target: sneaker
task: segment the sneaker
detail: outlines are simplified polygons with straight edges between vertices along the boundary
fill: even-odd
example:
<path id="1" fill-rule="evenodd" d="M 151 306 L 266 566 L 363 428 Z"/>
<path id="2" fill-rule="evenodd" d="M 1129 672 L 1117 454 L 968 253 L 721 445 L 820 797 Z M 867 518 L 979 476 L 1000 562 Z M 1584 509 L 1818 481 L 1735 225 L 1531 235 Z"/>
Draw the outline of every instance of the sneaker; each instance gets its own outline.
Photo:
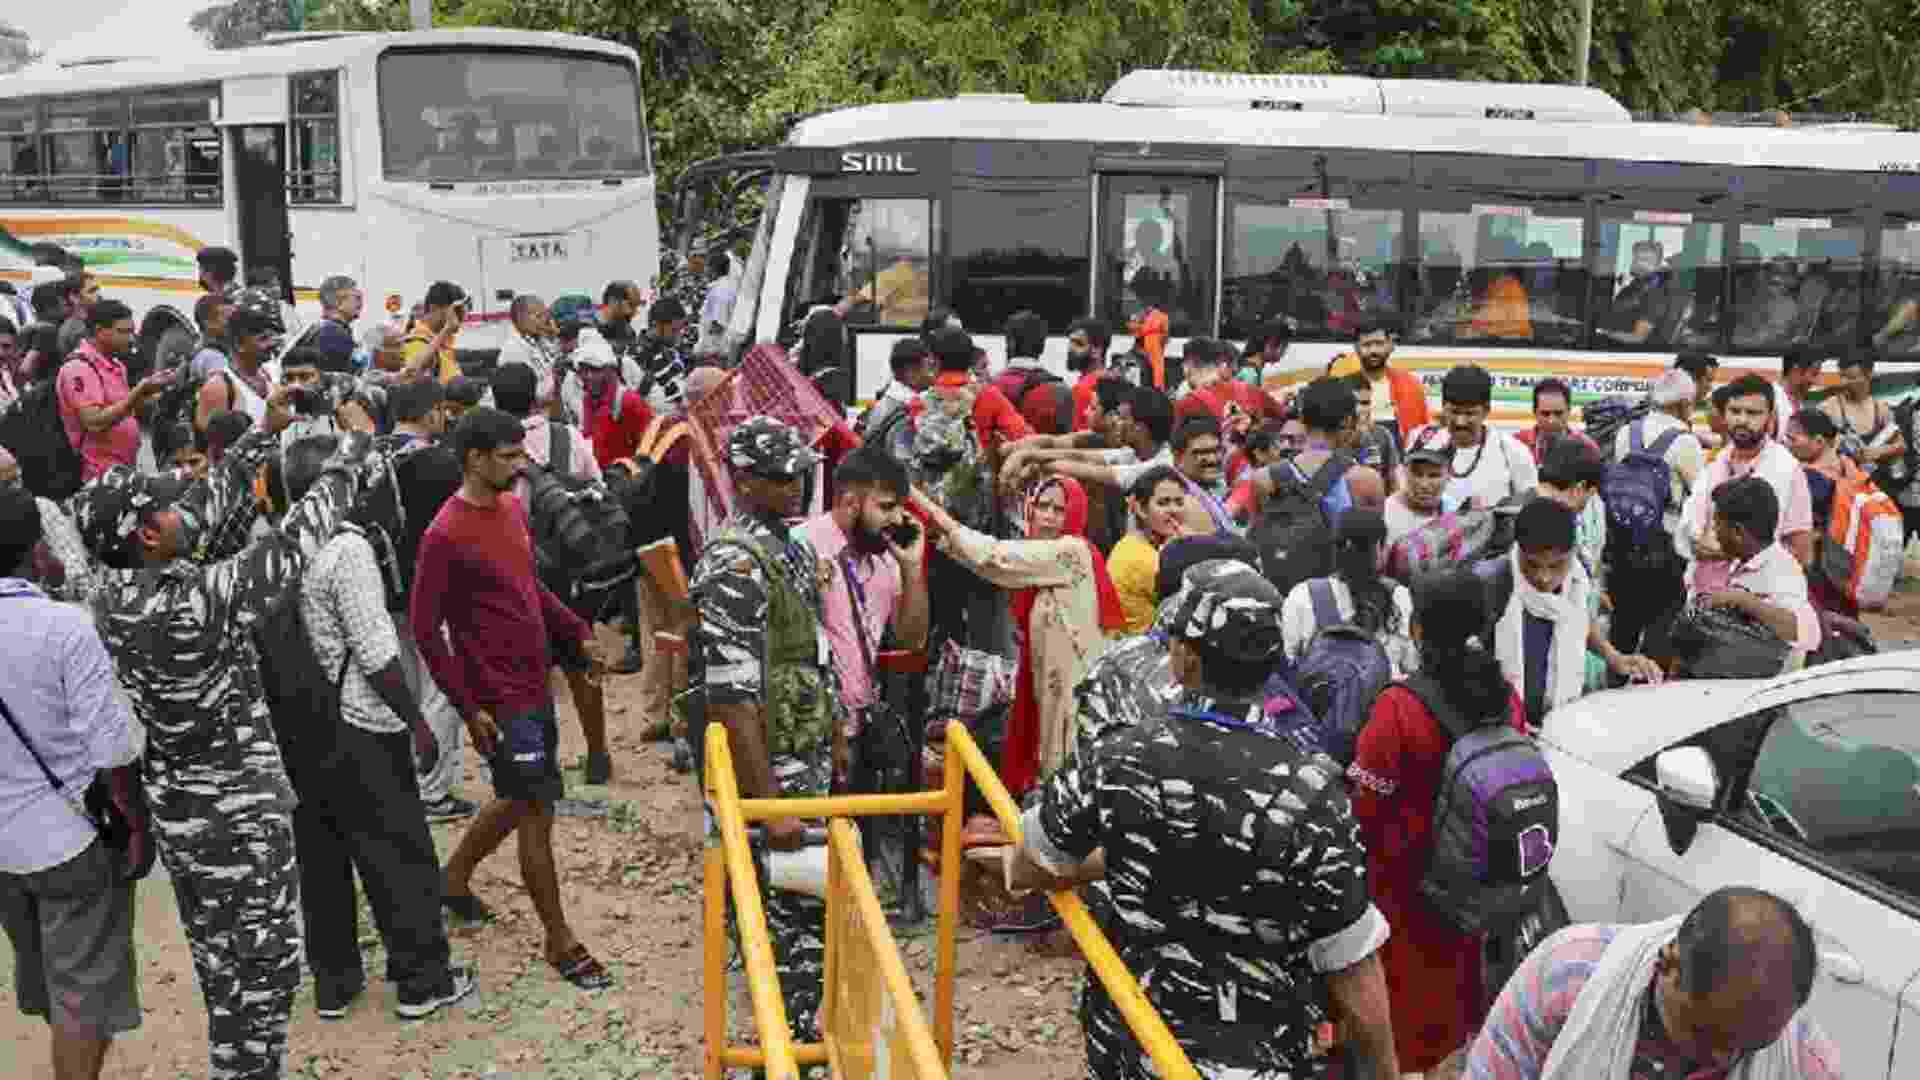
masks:
<path id="1" fill-rule="evenodd" d="M 324 1020 L 336 1020 L 344 1018 L 353 1003 L 365 989 L 364 977 L 351 983 L 339 983 L 323 980 L 316 980 L 315 994 L 317 1015 Z"/>
<path id="2" fill-rule="evenodd" d="M 448 980 L 440 986 L 428 991 L 422 997 L 414 998 L 403 990 L 398 996 L 395 1008 L 396 1014 L 403 1019 L 413 1020 L 427 1017 L 444 1007 L 459 1001 L 471 994 L 476 989 L 477 981 L 469 968 L 458 966 L 448 968 Z"/>
<path id="3" fill-rule="evenodd" d="M 584 767 L 584 783 L 588 785 L 604 785 L 611 781 L 613 773 L 610 756 L 606 753 L 589 753 L 585 756 Z"/>
<path id="4" fill-rule="evenodd" d="M 431 823 L 441 823 L 464 819 L 476 813 L 478 807 L 473 803 L 450 794 L 439 799 L 423 804 L 427 821 Z"/>
<path id="5" fill-rule="evenodd" d="M 645 657 L 640 648 L 634 644 L 629 644 L 622 658 L 616 663 L 610 666 L 609 670 L 614 674 L 627 675 L 639 673 L 644 667 Z"/>
<path id="6" fill-rule="evenodd" d="M 685 738 L 676 738 L 670 766 L 677 773 L 685 774 L 691 772 L 693 767 L 693 758 L 691 746 Z"/>

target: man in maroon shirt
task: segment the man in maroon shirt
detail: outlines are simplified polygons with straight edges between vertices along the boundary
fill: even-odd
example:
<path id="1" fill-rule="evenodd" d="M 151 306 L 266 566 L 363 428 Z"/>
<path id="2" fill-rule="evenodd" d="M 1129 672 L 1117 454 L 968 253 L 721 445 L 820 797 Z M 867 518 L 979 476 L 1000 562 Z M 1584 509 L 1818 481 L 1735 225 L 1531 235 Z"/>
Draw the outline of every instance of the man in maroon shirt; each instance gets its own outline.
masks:
<path id="1" fill-rule="evenodd" d="M 604 667 L 590 627 L 539 582 L 526 517 L 510 489 L 528 462 L 521 423 L 500 410 L 482 407 L 464 415 L 452 439 L 463 466 L 463 485 L 442 507 L 420 542 L 409 616 L 414 638 L 434 678 L 463 717 L 473 742 L 489 763 L 497 798 L 480 811 L 445 868 L 443 904 L 468 921 L 488 921 L 492 914 L 470 891 L 474 868 L 516 831 L 523 882 L 546 930 L 546 959 L 563 977 L 584 990 L 611 986 L 611 976 L 574 935 L 562 909 L 552 843 L 553 804 L 563 793 L 555 705 L 549 688 L 550 644 L 583 651 L 595 677 Z M 445 625 L 452 649 L 439 631 Z"/>

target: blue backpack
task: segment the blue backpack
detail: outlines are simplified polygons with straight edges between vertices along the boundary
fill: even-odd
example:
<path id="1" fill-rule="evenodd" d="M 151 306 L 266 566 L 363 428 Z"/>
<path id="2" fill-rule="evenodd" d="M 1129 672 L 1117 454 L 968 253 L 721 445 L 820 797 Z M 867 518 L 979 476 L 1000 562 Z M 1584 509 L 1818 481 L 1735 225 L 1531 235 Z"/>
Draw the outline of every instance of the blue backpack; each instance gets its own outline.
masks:
<path id="1" fill-rule="evenodd" d="M 1358 736 L 1368 721 L 1376 696 L 1390 684 L 1394 675 L 1386 651 L 1374 634 L 1342 618 L 1330 578 L 1320 577 L 1306 582 L 1315 617 L 1315 631 L 1295 668 L 1294 683 L 1306 705 L 1318 719 L 1326 753 L 1345 767 L 1354 759 Z"/>
<path id="2" fill-rule="evenodd" d="M 1643 567 L 1661 565 L 1674 554 L 1663 520 L 1671 499 L 1672 470 L 1663 456 L 1685 429 L 1675 428 L 1661 434 L 1650 445 L 1644 442 L 1645 419 L 1635 421 L 1628 427 L 1629 448 L 1622 460 L 1607 471 L 1600 492 L 1606 511 L 1608 547 L 1612 548 L 1615 561 Z"/>

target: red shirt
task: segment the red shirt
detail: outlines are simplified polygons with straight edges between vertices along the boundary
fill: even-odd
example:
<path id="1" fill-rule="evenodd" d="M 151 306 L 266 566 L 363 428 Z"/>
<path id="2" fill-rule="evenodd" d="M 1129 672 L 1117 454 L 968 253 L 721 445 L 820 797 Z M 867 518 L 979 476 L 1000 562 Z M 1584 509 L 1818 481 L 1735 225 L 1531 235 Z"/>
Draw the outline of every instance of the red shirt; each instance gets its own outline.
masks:
<path id="1" fill-rule="evenodd" d="M 493 508 L 476 506 L 458 493 L 446 500 L 421 540 L 410 602 L 409 620 L 413 635 L 437 685 L 466 717 L 483 708 L 495 711 L 496 719 L 542 706 L 549 700 L 549 636 L 586 641 L 591 629 L 538 581 L 529 531 L 519 501 L 504 493 Z M 439 631 L 444 624 L 451 639 L 451 650 Z"/>
<path id="2" fill-rule="evenodd" d="M 117 463 L 136 467 L 140 443 L 140 431 L 137 419 L 130 414 L 105 432 L 87 432 L 81 423 L 80 408 L 84 406 L 110 407 L 127 398 L 130 392 L 126 369 L 119 361 L 101 354 L 92 340 L 86 340 L 77 347 L 58 371 L 56 388 L 60 415 L 67 438 L 83 458 L 82 481 L 92 481 Z"/>
<path id="3" fill-rule="evenodd" d="M 1109 374 L 1104 367 L 1088 371 L 1080 376 L 1073 388 L 1074 409 L 1073 432 L 1084 431 L 1090 428 L 1090 413 L 1096 397 L 1096 385 L 1099 380 Z"/>
<path id="4" fill-rule="evenodd" d="M 1541 464 L 1545 448 L 1539 444 L 1537 427 L 1531 427 L 1515 433 L 1515 438 L 1531 451 L 1536 464 Z M 1605 456 L 1595 442 L 1583 433 L 1569 429 L 1566 433 L 1585 446 L 1592 452 L 1605 460 Z"/>
<path id="5" fill-rule="evenodd" d="M 614 415 L 612 394 L 598 406 L 590 395 L 585 399 L 583 428 L 593 446 L 597 462 L 603 467 L 634 454 L 655 414 L 636 390 L 618 390 L 620 407 L 618 419 Z"/>

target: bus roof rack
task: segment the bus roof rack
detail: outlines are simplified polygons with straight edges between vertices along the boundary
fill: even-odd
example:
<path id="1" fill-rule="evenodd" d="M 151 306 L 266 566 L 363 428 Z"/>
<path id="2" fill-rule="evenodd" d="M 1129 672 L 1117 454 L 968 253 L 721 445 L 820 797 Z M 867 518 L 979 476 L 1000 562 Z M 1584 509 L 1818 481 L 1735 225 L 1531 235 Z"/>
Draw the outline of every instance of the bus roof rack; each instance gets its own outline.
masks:
<path id="1" fill-rule="evenodd" d="M 1103 95 L 1103 103 L 1134 106 L 1245 109 L 1284 112 L 1343 113 L 1408 117 L 1500 119 L 1624 124 L 1632 118 L 1626 108 L 1599 88 L 1548 84 L 1518 84 L 1419 79 L 1377 79 L 1365 76 L 1226 73 L 1171 69 L 1138 69 L 1123 76 Z"/>

